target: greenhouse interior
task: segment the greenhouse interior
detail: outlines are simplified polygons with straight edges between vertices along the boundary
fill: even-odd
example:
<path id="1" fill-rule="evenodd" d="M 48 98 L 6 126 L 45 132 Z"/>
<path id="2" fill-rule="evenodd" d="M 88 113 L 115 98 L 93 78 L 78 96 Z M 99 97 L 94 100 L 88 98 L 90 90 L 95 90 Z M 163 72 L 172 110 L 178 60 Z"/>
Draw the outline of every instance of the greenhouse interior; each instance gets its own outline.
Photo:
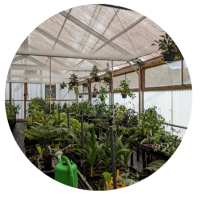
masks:
<path id="1" fill-rule="evenodd" d="M 147 17 L 127 8 L 102 4 L 91 4 L 65 10 L 49 18 L 32 31 L 20 46 L 13 59 L 7 77 L 5 95 L 5 105 L 8 122 L 13 135 L 22 152 L 38 170 L 55 180 L 65 185 L 79 189 L 100 191 L 118 189 L 133 185 L 150 176 L 165 164 L 175 152 L 181 143 L 188 126 L 192 104 L 192 87 L 188 67 L 184 58 L 175 42 L 165 31 Z"/>

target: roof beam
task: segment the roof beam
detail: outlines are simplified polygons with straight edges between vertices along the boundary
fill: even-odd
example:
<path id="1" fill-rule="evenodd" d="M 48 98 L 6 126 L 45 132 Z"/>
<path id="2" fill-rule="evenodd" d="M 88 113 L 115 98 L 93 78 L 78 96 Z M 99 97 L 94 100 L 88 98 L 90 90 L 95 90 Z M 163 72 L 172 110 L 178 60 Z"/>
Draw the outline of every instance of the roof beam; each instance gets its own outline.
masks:
<path id="1" fill-rule="evenodd" d="M 75 53 L 75 54 L 82 55 L 84 55 L 78 51 L 70 46 L 63 42 L 58 39 L 57 42 L 59 44 L 65 48 Z M 56 39 L 56 38 L 43 30 L 37 27 L 35 30 L 37 31 L 48 38 L 55 41 Z M 86 60 L 93 64 L 95 64 L 99 66 L 102 66 L 96 62 L 92 60 L 88 60 L 88 59 Z M 83 58 L 78 58 L 81 59 Z"/>
<path id="2" fill-rule="evenodd" d="M 104 42 L 108 43 L 111 47 L 118 51 L 126 56 L 132 56 L 132 54 L 131 54 L 116 44 L 112 42 L 108 42 L 110 41 L 105 37 L 94 30 L 74 17 L 71 15 L 67 15 L 68 13 L 64 11 L 60 13 L 63 17 L 67 17 L 68 16 L 68 19 L 83 29 L 90 33 Z"/>
<path id="3" fill-rule="evenodd" d="M 15 57 L 12 62 L 13 63 L 17 61 L 21 60 L 27 57 L 26 55 L 20 55 L 22 56 Z"/>
<path id="4" fill-rule="evenodd" d="M 109 44 L 114 40 L 129 30 L 134 27 L 146 18 L 147 17 L 143 16 L 141 17 L 136 21 L 125 29 L 119 33 L 117 34 L 107 41 L 101 46 L 92 53 L 93 55 L 95 53 L 108 44 Z"/>

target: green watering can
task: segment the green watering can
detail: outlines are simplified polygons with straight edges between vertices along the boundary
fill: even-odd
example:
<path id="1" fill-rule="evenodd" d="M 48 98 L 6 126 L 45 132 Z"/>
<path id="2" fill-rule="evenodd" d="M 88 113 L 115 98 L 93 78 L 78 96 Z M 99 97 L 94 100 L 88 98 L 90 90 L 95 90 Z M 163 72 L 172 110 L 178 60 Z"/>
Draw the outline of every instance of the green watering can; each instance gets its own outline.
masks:
<path id="1" fill-rule="evenodd" d="M 71 163 L 69 159 L 65 156 L 62 156 L 62 159 L 61 156 L 63 154 L 62 151 L 59 151 L 54 154 L 58 157 L 58 163 L 55 167 L 55 180 L 57 180 L 59 182 L 72 187 L 78 188 L 78 182 L 77 167 L 75 163 Z"/>

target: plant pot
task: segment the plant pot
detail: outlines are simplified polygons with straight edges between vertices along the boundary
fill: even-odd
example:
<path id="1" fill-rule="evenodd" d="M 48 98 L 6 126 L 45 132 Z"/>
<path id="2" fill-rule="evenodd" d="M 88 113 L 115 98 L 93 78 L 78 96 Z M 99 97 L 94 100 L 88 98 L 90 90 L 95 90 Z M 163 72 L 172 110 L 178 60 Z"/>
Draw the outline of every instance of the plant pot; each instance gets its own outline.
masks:
<path id="1" fill-rule="evenodd" d="M 95 78 L 95 82 L 99 82 L 100 81 L 100 77 L 95 77 L 94 80 Z"/>
<path id="2" fill-rule="evenodd" d="M 176 53 L 177 52 L 173 52 L 167 53 L 163 52 L 162 55 L 163 55 L 163 59 L 165 63 L 170 63 L 175 61 Z"/>
<path id="3" fill-rule="evenodd" d="M 98 96 L 96 95 L 92 95 L 93 98 L 96 98 Z"/>
<path id="4" fill-rule="evenodd" d="M 44 155 L 44 169 L 48 170 L 46 171 L 51 170 L 52 166 L 52 155 L 48 155 L 46 158 Z"/>
<path id="5" fill-rule="evenodd" d="M 81 95 L 79 95 L 79 98 L 83 98 L 83 96 Z"/>
<path id="6" fill-rule="evenodd" d="M 101 98 L 101 101 L 104 101 L 104 98 Z"/>
<path id="7" fill-rule="evenodd" d="M 127 98 L 127 94 L 123 94 L 122 97 L 123 98 Z"/>

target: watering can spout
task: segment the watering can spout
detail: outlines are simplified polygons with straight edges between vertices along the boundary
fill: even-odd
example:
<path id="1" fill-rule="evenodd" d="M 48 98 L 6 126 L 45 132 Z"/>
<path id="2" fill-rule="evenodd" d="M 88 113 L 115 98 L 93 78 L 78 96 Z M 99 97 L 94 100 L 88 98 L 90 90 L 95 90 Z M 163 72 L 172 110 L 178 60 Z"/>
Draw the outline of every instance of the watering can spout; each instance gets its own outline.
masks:
<path id="1" fill-rule="evenodd" d="M 57 155 L 58 159 L 58 163 L 62 163 L 62 161 L 61 157 L 63 154 L 63 152 L 61 151 L 57 151 L 55 154 L 56 157 Z"/>

